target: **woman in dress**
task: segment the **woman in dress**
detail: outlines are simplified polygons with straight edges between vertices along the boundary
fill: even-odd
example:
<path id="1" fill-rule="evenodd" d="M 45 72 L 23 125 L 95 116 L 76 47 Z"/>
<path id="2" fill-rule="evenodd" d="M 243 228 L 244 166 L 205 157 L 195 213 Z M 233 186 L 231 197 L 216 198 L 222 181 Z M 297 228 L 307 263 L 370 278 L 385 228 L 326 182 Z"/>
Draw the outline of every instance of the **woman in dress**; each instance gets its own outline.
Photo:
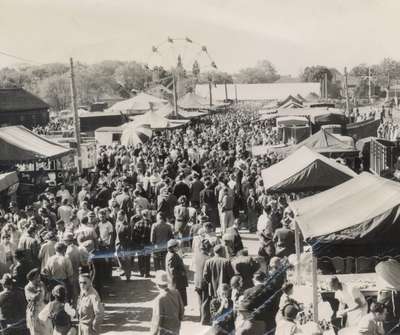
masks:
<path id="1" fill-rule="evenodd" d="M 27 273 L 27 280 L 29 281 L 24 290 L 26 299 L 28 304 L 27 307 L 26 319 L 27 325 L 31 335 L 51 335 L 51 325 L 48 320 L 44 321 L 40 320 L 38 317 L 39 314 L 45 306 L 45 302 L 44 301 L 46 292 L 45 287 L 43 283 L 40 278 L 40 272 L 38 268 L 36 268 Z"/>

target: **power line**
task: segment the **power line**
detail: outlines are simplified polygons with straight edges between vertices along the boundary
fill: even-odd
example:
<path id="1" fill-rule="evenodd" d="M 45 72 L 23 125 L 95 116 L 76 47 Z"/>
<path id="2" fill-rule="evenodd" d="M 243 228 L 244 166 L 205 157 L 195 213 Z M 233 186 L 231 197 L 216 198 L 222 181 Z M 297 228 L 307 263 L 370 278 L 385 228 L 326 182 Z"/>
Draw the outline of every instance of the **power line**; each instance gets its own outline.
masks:
<path id="1" fill-rule="evenodd" d="M 14 55 L 3 51 L 0 51 L 0 54 L 5 56 L 20 60 L 26 62 L 40 64 L 40 62 L 39 62 L 25 58 Z"/>

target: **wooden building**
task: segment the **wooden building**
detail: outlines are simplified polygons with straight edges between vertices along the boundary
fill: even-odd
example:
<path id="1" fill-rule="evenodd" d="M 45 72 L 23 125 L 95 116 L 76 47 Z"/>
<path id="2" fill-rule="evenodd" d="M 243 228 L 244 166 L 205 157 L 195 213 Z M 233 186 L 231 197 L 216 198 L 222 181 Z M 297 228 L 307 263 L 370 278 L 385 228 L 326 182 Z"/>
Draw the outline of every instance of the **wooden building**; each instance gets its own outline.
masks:
<path id="1" fill-rule="evenodd" d="M 31 129 L 36 126 L 45 126 L 49 120 L 49 105 L 38 97 L 21 88 L 5 88 L 0 90 L 0 126 L 22 125 Z"/>

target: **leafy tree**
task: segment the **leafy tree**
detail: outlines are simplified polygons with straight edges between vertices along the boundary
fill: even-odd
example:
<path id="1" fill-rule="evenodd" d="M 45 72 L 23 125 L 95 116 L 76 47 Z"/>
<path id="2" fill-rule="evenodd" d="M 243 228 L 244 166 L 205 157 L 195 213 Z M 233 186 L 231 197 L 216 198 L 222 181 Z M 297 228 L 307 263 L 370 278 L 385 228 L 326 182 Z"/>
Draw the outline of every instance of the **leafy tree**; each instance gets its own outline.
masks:
<path id="1" fill-rule="evenodd" d="M 233 79 L 232 75 L 225 72 L 218 71 L 214 71 L 212 72 L 208 72 L 204 73 L 200 76 L 199 81 L 201 83 L 208 83 L 210 79 L 213 83 L 217 84 L 232 83 L 233 83 Z"/>
<path id="2" fill-rule="evenodd" d="M 62 110 L 70 107 L 71 102 L 70 91 L 70 77 L 66 74 L 56 74 L 52 76 L 44 79 L 40 82 L 39 87 L 39 95 L 51 106 L 57 110 Z"/>
<path id="3" fill-rule="evenodd" d="M 114 76 L 115 80 L 129 90 L 134 89 L 140 90 L 144 89 L 147 85 L 152 79 L 151 71 L 145 68 L 142 64 L 133 61 L 124 64 L 116 68 Z"/>
<path id="4" fill-rule="evenodd" d="M 301 79 L 306 82 L 318 82 L 323 79 L 325 78 L 325 74 L 327 74 L 328 82 L 332 82 L 332 74 L 330 70 L 325 66 L 322 66 L 318 65 L 316 66 L 310 66 L 306 67 L 301 75 Z"/>
<path id="5" fill-rule="evenodd" d="M 275 81 L 280 78 L 275 68 L 270 61 L 266 60 L 262 60 L 257 62 L 256 66 L 247 68 L 240 70 L 238 74 L 235 75 L 235 80 L 240 83 L 269 83 Z"/>

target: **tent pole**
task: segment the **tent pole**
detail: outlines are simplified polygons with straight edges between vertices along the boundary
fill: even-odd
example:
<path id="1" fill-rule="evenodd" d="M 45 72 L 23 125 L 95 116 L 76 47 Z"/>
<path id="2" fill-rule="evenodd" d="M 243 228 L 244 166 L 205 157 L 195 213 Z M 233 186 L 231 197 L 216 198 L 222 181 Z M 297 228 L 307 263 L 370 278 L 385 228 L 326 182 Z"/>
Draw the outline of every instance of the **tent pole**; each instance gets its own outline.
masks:
<path id="1" fill-rule="evenodd" d="M 318 316 L 318 291 L 317 272 L 317 259 L 313 253 L 312 255 L 312 277 L 313 297 L 313 318 L 314 322 L 318 322 L 319 317 Z"/>
<path id="2" fill-rule="evenodd" d="M 298 225 L 296 222 L 295 227 L 295 240 L 296 260 L 296 277 L 297 285 L 300 285 L 301 283 L 301 272 L 300 274 L 301 268 L 300 262 L 301 260 L 300 239 L 300 234 Z"/>

